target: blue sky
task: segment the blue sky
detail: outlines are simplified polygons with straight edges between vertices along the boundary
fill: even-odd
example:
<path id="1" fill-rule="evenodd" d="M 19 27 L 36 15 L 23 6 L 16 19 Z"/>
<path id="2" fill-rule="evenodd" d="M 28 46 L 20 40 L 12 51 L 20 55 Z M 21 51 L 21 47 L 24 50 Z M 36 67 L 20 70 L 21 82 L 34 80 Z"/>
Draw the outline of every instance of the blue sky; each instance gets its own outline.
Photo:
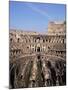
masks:
<path id="1" fill-rule="evenodd" d="M 34 31 L 41 32 L 45 32 L 47 31 L 48 23 L 51 21 L 61 21 L 65 20 L 65 16 L 66 12 L 65 13 L 66 9 L 66 6 L 63 4 L 54 4 L 42 3 L 38 3 L 24 2 L 14 1 L 10 1 L 9 4 L 9 20 L 10 18 L 9 24 L 10 28 L 15 29 L 19 29 L 27 31 Z"/>

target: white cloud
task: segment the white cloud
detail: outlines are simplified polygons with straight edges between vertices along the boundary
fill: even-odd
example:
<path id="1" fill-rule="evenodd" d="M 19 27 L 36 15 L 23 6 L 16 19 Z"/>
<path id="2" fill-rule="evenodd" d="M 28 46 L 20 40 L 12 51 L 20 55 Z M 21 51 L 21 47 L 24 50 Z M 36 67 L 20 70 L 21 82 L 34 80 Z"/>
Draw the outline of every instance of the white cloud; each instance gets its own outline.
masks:
<path id="1" fill-rule="evenodd" d="M 27 6 L 29 7 L 34 11 L 40 14 L 40 15 L 44 15 L 42 16 L 47 17 L 47 19 L 51 21 L 51 18 L 53 18 L 49 15 L 48 14 L 45 9 L 45 11 L 43 11 L 41 10 L 32 4 L 30 3 L 28 3 Z"/>

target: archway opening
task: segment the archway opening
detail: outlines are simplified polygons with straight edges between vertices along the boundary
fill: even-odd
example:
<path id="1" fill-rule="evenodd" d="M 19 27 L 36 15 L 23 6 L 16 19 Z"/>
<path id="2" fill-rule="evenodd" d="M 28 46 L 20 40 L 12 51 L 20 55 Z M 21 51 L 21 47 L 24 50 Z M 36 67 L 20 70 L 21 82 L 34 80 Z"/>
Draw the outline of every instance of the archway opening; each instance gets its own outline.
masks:
<path id="1" fill-rule="evenodd" d="M 40 47 L 38 47 L 37 50 L 37 52 L 40 52 Z"/>
<path id="2" fill-rule="evenodd" d="M 40 59 L 40 55 L 38 55 L 37 58 Z"/>

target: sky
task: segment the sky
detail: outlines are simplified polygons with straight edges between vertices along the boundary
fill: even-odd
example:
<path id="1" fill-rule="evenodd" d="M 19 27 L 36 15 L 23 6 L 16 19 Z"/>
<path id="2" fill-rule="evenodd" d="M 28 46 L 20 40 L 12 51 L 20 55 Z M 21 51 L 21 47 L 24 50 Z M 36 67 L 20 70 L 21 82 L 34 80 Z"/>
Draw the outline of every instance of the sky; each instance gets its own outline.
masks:
<path id="1" fill-rule="evenodd" d="M 63 21 L 65 20 L 66 10 L 66 5 L 62 4 L 54 4 L 42 3 L 28 2 L 14 1 L 10 1 L 9 4 L 9 28 L 11 29 L 15 29 L 27 31 L 32 31 L 43 32 L 47 32 L 48 24 L 50 21 Z"/>

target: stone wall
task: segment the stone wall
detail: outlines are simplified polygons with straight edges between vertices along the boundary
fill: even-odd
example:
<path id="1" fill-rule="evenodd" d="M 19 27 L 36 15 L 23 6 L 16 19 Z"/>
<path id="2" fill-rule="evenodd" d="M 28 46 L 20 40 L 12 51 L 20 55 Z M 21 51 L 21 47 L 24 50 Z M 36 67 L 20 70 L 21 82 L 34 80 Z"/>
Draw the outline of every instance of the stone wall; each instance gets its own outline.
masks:
<path id="1" fill-rule="evenodd" d="M 10 67 L 9 71 L 10 77 L 10 84 L 9 82 L 10 88 L 22 88 L 35 87 L 58 86 L 66 85 L 66 34 L 64 29 L 64 25 L 62 23 L 61 25 L 56 23 L 53 25 L 55 23 L 51 23 L 51 27 L 49 24 L 48 34 L 43 33 L 45 34 L 34 32 L 30 32 L 14 30 L 10 30 L 9 35 L 9 54 L 10 63 L 9 61 Z M 59 31 L 60 31 L 62 32 L 60 33 Z M 58 29 L 62 29 L 60 30 Z"/>
<path id="2" fill-rule="evenodd" d="M 12 34 L 10 30 L 10 54 L 13 55 L 17 54 L 17 56 L 20 52 L 20 56 L 22 53 L 22 55 L 27 54 L 31 54 L 40 52 L 48 54 L 46 53 L 50 54 L 54 54 L 56 55 L 58 54 L 56 54 L 54 53 L 58 53 L 59 54 L 57 55 L 65 56 L 66 48 L 66 35 L 65 34 L 61 34 L 57 35 L 59 34 L 53 35 L 55 34 L 43 35 L 42 34 L 36 35 L 30 35 L 26 34 L 28 35 L 23 35 L 22 31 L 21 34 L 19 32 L 14 34 L 13 33 Z"/>
<path id="3" fill-rule="evenodd" d="M 48 32 L 51 33 L 66 33 L 66 25 L 65 21 L 63 22 L 49 22 L 48 27 Z"/>

